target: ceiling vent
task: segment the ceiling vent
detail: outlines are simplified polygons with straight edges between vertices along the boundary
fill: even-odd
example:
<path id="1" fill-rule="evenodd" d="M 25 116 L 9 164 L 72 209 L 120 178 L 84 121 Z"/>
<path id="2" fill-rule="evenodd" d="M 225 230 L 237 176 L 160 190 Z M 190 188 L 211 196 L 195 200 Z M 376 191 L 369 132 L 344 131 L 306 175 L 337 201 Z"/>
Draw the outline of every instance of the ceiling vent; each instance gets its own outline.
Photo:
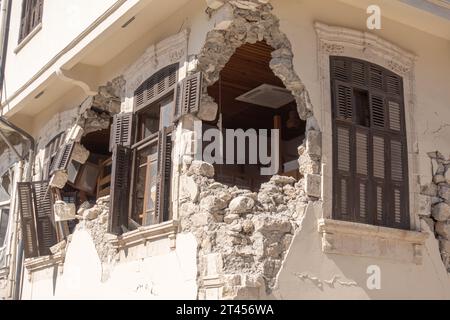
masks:
<path id="1" fill-rule="evenodd" d="M 295 100 L 289 90 L 279 87 L 267 84 L 264 84 L 236 98 L 236 100 L 270 108 L 277 109 L 286 105 Z"/>

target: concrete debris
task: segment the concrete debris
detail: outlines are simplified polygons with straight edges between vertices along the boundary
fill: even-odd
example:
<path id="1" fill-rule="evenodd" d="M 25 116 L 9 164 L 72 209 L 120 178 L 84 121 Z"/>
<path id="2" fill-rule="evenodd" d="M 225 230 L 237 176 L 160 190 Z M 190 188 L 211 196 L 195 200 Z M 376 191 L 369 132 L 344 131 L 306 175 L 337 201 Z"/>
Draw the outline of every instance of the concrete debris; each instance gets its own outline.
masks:
<path id="1" fill-rule="evenodd" d="M 72 160 L 73 160 L 81 164 L 85 164 L 89 157 L 90 153 L 86 148 L 79 143 L 75 143 L 74 148 L 72 154 Z"/>
<path id="2" fill-rule="evenodd" d="M 76 207 L 74 203 L 67 203 L 63 201 L 55 201 L 54 207 L 55 221 L 57 222 L 74 220 L 76 217 Z"/>
<path id="3" fill-rule="evenodd" d="M 199 113 L 198 111 L 197 116 L 200 120 L 207 121 L 212 121 L 216 120 L 218 112 L 218 105 L 214 100 L 213 98 L 207 95 L 203 95 L 201 101 L 199 109 Z"/>
<path id="4" fill-rule="evenodd" d="M 67 172 L 59 170 L 57 171 L 55 171 L 50 180 L 50 181 L 49 185 L 54 188 L 61 189 L 63 189 L 68 181 L 68 176 Z"/>
<path id="5" fill-rule="evenodd" d="M 198 175 L 211 178 L 214 177 L 215 173 L 213 165 L 210 164 L 206 162 L 195 160 L 194 160 L 191 165 L 188 172 L 188 175 Z"/>
<path id="6" fill-rule="evenodd" d="M 255 205 L 255 201 L 252 198 L 244 196 L 239 196 L 231 201 L 229 208 L 231 214 L 239 214 L 239 215 L 251 212 Z"/>

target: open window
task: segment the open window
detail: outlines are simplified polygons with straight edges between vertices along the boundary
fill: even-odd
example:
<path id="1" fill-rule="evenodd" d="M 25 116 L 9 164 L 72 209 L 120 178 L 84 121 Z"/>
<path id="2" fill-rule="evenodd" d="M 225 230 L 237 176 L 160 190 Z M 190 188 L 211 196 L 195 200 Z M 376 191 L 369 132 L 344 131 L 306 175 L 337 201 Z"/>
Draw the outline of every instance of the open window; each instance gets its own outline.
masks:
<path id="1" fill-rule="evenodd" d="M 254 130 L 266 129 L 269 135 L 267 150 L 269 156 L 274 152 L 279 152 L 280 165 L 277 174 L 291 176 L 299 179 L 298 148 L 303 142 L 305 133 L 305 122 L 299 118 L 296 102 L 290 91 L 286 89 L 282 82 L 273 72 L 270 67 L 272 48 L 264 42 L 258 42 L 254 44 L 245 44 L 238 49 L 225 66 L 220 73 L 220 80 L 208 88 L 208 94 L 219 104 L 219 114 L 217 120 L 210 122 L 204 122 L 204 130 L 214 126 L 223 132 L 225 146 L 227 137 L 225 130 L 230 129 Z M 234 151 L 234 159 L 224 164 L 215 164 L 217 181 L 227 184 L 258 191 L 261 184 L 270 180 L 271 176 L 261 175 L 261 168 L 267 165 L 259 160 L 254 164 L 250 164 L 251 149 L 251 140 L 247 139 L 245 143 L 245 164 L 237 158 L 243 156 Z M 270 136 L 272 128 L 279 131 L 278 151 L 270 150 Z M 223 153 L 225 159 L 229 158 L 225 147 Z M 235 141 L 236 146 L 239 141 Z"/>
<path id="2" fill-rule="evenodd" d="M 172 169 L 172 137 L 173 123 L 176 113 L 175 109 L 177 93 L 177 79 L 178 63 L 164 68 L 145 81 L 135 92 L 135 112 L 119 114 L 114 118 L 111 136 L 111 149 L 113 153 L 112 166 L 110 231 L 117 234 L 132 230 L 140 226 L 147 226 L 171 220 L 171 202 L 170 189 Z"/>
<path id="3" fill-rule="evenodd" d="M 410 229 L 409 217 L 407 148 L 403 96 L 403 85 L 401 77 L 379 66 L 364 61 L 343 57 L 330 57 L 333 105 L 333 148 L 334 218 L 344 220 L 403 229 Z"/>

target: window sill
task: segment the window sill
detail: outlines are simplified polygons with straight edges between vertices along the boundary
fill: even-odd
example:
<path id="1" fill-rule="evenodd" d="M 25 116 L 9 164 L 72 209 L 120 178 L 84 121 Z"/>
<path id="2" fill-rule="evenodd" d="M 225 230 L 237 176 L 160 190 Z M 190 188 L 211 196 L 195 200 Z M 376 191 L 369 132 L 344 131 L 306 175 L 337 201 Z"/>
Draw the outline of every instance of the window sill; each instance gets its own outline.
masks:
<path id="1" fill-rule="evenodd" d="M 428 233 L 395 229 L 364 224 L 342 221 L 326 219 L 322 219 L 318 221 L 318 231 L 322 236 L 322 252 L 329 254 L 336 254 L 387 259 L 409 263 L 422 264 L 422 251 L 424 243 L 428 237 Z"/>
<path id="2" fill-rule="evenodd" d="M 42 28 L 42 23 L 39 23 L 26 37 L 22 40 L 14 50 L 15 55 L 16 54 L 32 39 Z"/>
<path id="3" fill-rule="evenodd" d="M 53 255 L 34 258 L 26 259 L 24 265 L 28 271 L 29 280 L 31 280 L 31 274 L 34 272 L 41 270 L 46 269 L 57 266 L 63 266 L 65 257 L 65 253 L 66 252 L 62 251 L 58 253 Z"/>
<path id="4" fill-rule="evenodd" d="M 136 230 L 126 233 L 122 235 L 109 240 L 110 242 L 116 250 L 120 250 L 152 241 L 167 237 L 171 240 L 170 245 L 171 249 L 175 249 L 176 244 L 175 242 L 179 224 L 176 220 L 166 222 L 156 225 L 141 227 Z"/>

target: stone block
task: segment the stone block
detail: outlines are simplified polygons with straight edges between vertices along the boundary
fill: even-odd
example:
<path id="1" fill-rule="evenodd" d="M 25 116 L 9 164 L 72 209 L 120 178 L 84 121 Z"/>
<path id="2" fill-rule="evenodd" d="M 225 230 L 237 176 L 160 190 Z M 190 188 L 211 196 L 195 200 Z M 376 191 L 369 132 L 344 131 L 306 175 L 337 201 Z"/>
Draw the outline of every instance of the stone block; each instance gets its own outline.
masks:
<path id="1" fill-rule="evenodd" d="M 214 177 L 215 173 L 213 165 L 209 164 L 209 163 L 197 160 L 194 160 L 191 165 L 188 171 L 189 176 L 190 175 L 198 175 L 207 177 L 211 178 Z"/>
<path id="2" fill-rule="evenodd" d="M 450 240 L 450 224 L 447 222 L 437 222 L 435 225 L 435 232 L 442 237 L 448 240 Z"/>
<path id="3" fill-rule="evenodd" d="M 433 207 L 432 214 L 433 218 L 438 221 L 442 221 L 440 222 L 446 221 L 450 219 L 450 207 L 448 204 L 444 203 L 439 203 Z"/>
<path id="4" fill-rule="evenodd" d="M 183 199 L 187 198 L 190 200 L 195 203 L 199 201 L 198 200 L 200 192 L 200 188 L 191 176 L 182 176 L 180 180 L 180 198 Z"/>
<path id="5" fill-rule="evenodd" d="M 89 157 L 90 153 L 85 147 L 78 143 L 77 142 L 74 146 L 74 148 L 72 154 L 72 160 L 73 160 L 81 164 L 85 164 Z"/>
<path id="6" fill-rule="evenodd" d="M 431 215 L 431 198 L 432 197 L 420 194 L 418 196 L 418 201 L 419 209 L 418 214 L 421 216 L 425 216 L 427 217 Z"/>
<path id="7" fill-rule="evenodd" d="M 68 181 L 68 176 L 67 172 L 63 171 L 56 171 L 51 178 L 50 181 L 49 185 L 52 187 L 60 189 L 63 189 Z"/>
<path id="8" fill-rule="evenodd" d="M 315 160 L 319 160 L 321 158 L 322 154 L 322 136 L 320 131 L 314 130 L 309 130 L 307 134 L 306 145 L 306 149 L 311 158 Z"/>
<path id="9" fill-rule="evenodd" d="M 67 203 L 63 201 L 56 201 L 54 205 L 54 209 L 55 219 L 56 222 L 67 221 L 74 220 L 76 217 L 76 208 L 75 204 L 71 203 Z"/>
<path id="10" fill-rule="evenodd" d="M 232 214 L 243 214 L 251 212 L 255 205 L 255 201 L 251 198 L 246 196 L 240 196 L 232 200 L 229 206 L 230 212 Z"/>
<path id="11" fill-rule="evenodd" d="M 319 175 L 313 174 L 310 174 L 306 175 L 306 181 L 305 186 L 307 195 L 311 197 L 318 198 L 322 197 L 321 196 L 321 176 Z"/>
<path id="12" fill-rule="evenodd" d="M 227 207 L 227 203 L 223 200 L 215 196 L 211 196 L 204 197 L 200 202 L 200 208 L 207 211 L 208 212 L 213 213 L 224 209 Z"/>
<path id="13" fill-rule="evenodd" d="M 196 116 L 201 120 L 206 121 L 213 121 L 217 118 L 218 110 L 218 105 L 214 100 L 214 99 L 208 96 L 204 96 L 200 104 L 199 111 Z"/>

